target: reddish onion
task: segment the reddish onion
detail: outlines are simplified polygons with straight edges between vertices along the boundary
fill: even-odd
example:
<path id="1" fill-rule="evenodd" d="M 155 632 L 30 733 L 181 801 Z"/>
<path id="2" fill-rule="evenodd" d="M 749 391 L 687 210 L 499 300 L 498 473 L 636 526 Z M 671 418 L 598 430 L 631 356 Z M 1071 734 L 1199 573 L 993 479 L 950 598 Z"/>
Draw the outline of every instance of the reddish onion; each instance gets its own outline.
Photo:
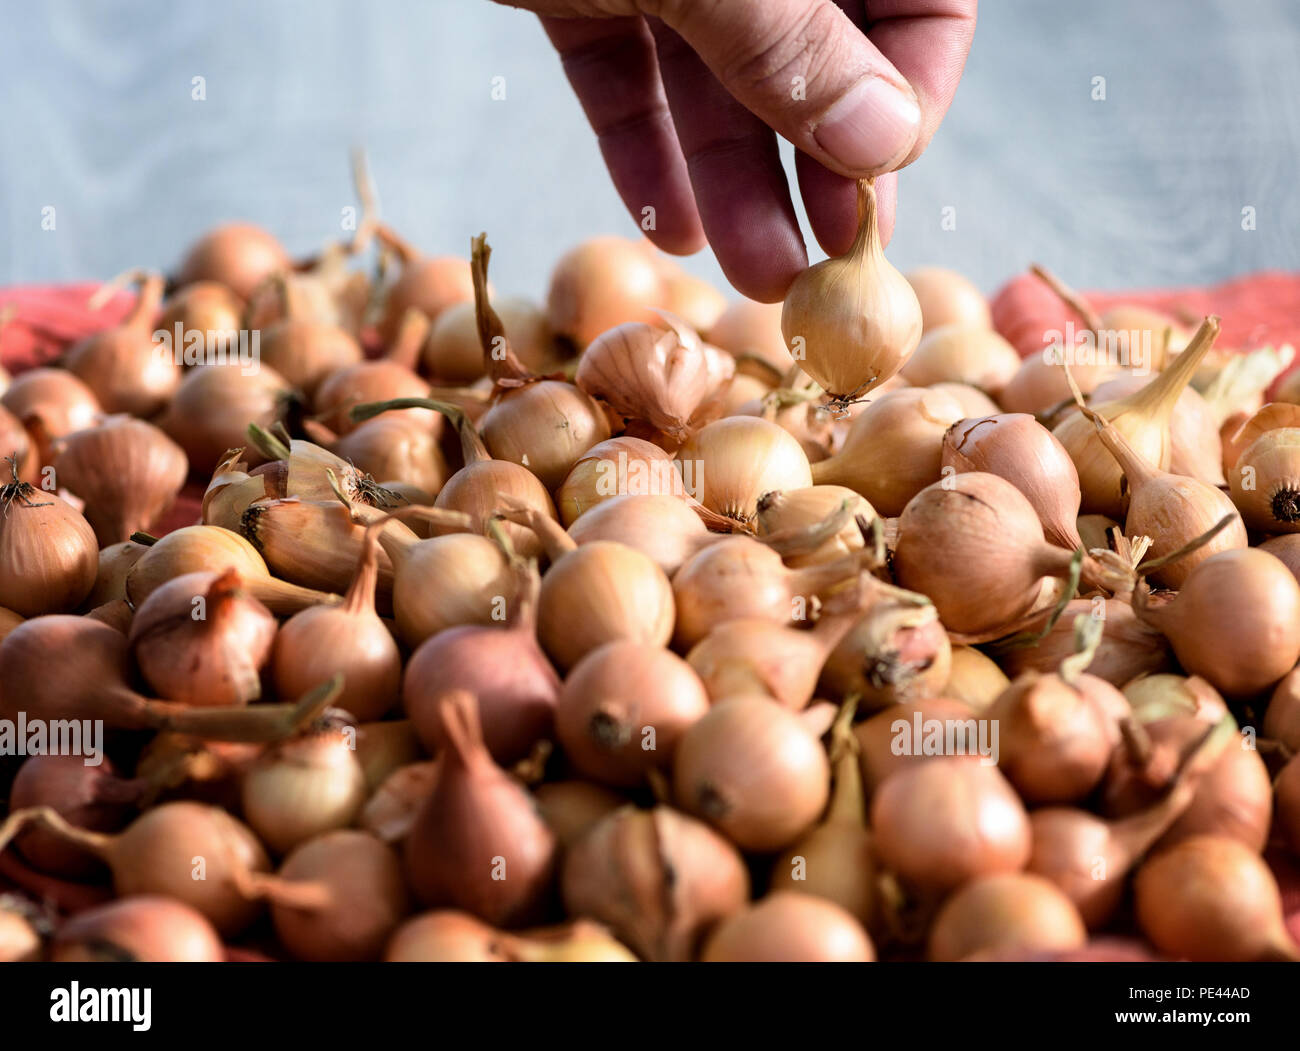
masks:
<path id="1" fill-rule="evenodd" d="M 202 913 L 180 901 L 157 895 L 142 894 L 127 897 L 78 913 L 61 925 L 53 939 L 50 960 L 62 963 L 79 963 L 100 961 L 154 963 L 218 963 L 225 959 L 225 949 L 214 927 Z"/>
<path id="2" fill-rule="evenodd" d="M 502 763 L 512 763 L 526 757 L 536 743 L 550 733 L 561 682 L 538 644 L 536 634 L 537 579 L 535 572 L 518 565 L 515 570 L 518 582 L 505 624 L 500 627 L 467 625 L 443 631 L 423 642 L 408 661 L 403 678 L 403 705 L 427 750 L 434 754 L 446 743 L 442 736 L 441 697 L 450 690 L 467 690 L 478 699 L 483 738 L 492 756 Z"/>
<path id="3" fill-rule="evenodd" d="M 437 709 L 447 746 L 441 756 L 435 785 L 405 843 L 407 877 L 418 898 L 427 905 L 453 905 L 498 925 L 519 925 L 539 915 L 549 899 L 555 870 L 558 843 L 539 816 L 527 791 L 494 762 L 484 743 L 476 699 L 462 689 L 443 694 Z"/>

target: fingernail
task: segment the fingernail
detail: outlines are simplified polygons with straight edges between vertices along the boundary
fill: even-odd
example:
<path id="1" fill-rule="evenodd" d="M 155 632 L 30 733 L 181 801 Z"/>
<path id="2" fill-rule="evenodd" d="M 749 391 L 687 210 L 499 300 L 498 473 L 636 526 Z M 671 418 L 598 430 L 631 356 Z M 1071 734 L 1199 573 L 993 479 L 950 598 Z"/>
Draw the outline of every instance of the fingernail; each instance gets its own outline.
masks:
<path id="1" fill-rule="evenodd" d="M 843 167 L 860 176 L 876 174 L 902 159 L 914 144 L 919 129 L 920 113 L 917 103 L 880 77 L 872 76 L 859 82 L 832 106 L 814 132 L 815 141 Z"/>

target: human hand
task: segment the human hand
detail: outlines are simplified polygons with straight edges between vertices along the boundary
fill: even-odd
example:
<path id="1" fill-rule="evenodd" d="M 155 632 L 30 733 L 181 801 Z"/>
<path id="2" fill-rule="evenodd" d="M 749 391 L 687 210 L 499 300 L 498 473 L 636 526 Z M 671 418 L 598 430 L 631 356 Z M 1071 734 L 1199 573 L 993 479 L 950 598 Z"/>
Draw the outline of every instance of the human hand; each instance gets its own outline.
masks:
<path id="1" fill-rule="evenodd" d="M 711 244 L 728 279 L 743 295 L 777 302 L 808 261 L 773 132 L 796 145 L 796 174 L 813 233 L 828 255 L 846 253 L 857 229 L 855 179 L 890 172 L 915 160 L 925 148 L 953 97 L 974 32 L 975 0 L 500 0 L 538 13 L 597 136 L 615 186 L 638 222 L 646 206 L 654 206 L 655 224 L 646 235 L 667 253 L 687 254 Z M 877 183 L 882 236 L 892 233 L 896 182 L 886 174 Z"/>

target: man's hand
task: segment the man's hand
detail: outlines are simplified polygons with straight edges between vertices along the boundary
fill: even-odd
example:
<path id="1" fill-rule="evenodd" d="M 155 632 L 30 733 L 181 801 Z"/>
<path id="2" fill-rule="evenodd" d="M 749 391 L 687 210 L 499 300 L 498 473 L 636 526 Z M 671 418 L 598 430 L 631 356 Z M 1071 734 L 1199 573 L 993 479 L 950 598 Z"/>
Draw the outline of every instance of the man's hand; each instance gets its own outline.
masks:
<path id="1" fill-rule="evenodd" d="M 825 251 L 835 256 L 848 250 L 856 230 L 855 178 L 893 171 L 917 158 L 928 143 L 953 97 L 973 35 L 977 0 L 624 0 L 500 0 L 538 13 L 585 110 L 619 194 L 638 221 L 646 205 L 655 207 L 656 225 L 647 235 L 665 251 L 687 255 L 711 243 L 727 277 L 739 291 L 757 300 L 778 301 L 808 260 L 778 153 L 775 131 L 797 146 L 797 177 L 814 234 Z M 892 232 L 895 180 L 889 175 L 877 183 L 883 236 Z"/>

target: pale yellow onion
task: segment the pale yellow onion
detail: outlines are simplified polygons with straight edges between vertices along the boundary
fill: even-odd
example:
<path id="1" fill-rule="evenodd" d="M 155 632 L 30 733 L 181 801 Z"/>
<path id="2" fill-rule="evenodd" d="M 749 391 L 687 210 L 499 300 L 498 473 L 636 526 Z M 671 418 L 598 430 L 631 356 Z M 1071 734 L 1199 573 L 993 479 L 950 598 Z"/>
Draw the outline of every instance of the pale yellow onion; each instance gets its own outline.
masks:
<path id="1" fill-rule="evenodd" d="M 1245 520 L 1252 528 L 1269 533 L 1300 533 L 1300 428 L 1282 428 L 1264 433 L 1240 454 L 1229 476 L 1232 500 Z"/>
<path id="2" fill-rule="evenodd" d="M 696 552 L 724 538 L 726 534 L 710 533 L 700 516 L 685 500 L 669 495 L 624 495 L 611 498 L 586 512 L 570 526 L 569 535 L 578 545 L 602 540 L 622 543 L 645 554 L 670 576 Z"/>
<path id="3" fill-rule="evenodd" d="M 650 311 L 665 304 L 665 282 L 653 257 L 638 242 L 607 235 L 586 241 L 567 251 L 557 262 L 551 276 L 547 299 L 547 320 L 557 334 L 567 337 L 581 350 L 604 331 L 628 321 L 649 321 L 653 316 Z"/>
<path id="4" fill-rule="evenodd" d="M 784 375 L 795 362 L 783 337 L 781 323 L 783 305 L 762 303 L 742 298 L 730 304 L 707 332 L 708 341 L 737 358 L 739 375 L 750 376 L 770 385 Z"/>
<path id="5" fill-rule="evenodd" d="M 798 440 L 811 464 L 827 458 L 830 454 L 834 436 L 834 420 L 824 406 L 814 401 L 797 401 L 793 404 L 784 405 L 779 401 L 782 391 L 774 391 L 761 398 L 752 400 L 736 407 L 730 415 L 756 416 L 775 422 Z"/>
<path id="6" fill-rule="evenodd" d="M 94 586 L 84 602 L 84 608 L 94 608 L 126 597 L 126 580 L 132 568 L 149 549 L 146 545 L 130 541 L 126 541 L 100 549 L 98 569 Z"/>
<path id="7" fill-rule="evenodd" d="M 864 540 L 857 519 L 862 517 L 868 524 L 877 517 L 874 508 L 867 500 L 851 489 L 837 485 L 814 485 L 802 489 L 773 491 L 766 494 L 758 502 L 756 518 L 756 535 L 767 542 L 781 536 L 807 531 L 824 522 L 847 502 L 852 513 L 842 528 L 810 550 L 781 551 L 786 564 L 793 568 L 829 562 L 863 548 Z"/>
<path id="8" fill-rule="evenodd" d="M 1064 368 L 1060 362 L 1060 347 L 1055 346 L 1040 353 L 1031 354 L 1022 361 L 1017 370 L 998 394 L 997 400 L 1003 411 L 1029 413 L 1041 417 L 1054 407 L 1073 400 Z M 1102 360 L 1079 361 L 1076 353 L 1072 353 L 1070 360 L 1070 373 L 1084 395 L 1090 395 L 1099 385 L 1124 371 L 1121 366 Z"/>
<path id="9" fill-rule="evenodd" d="M 436 382 L 454 386 L 468 384 L 484 376 L 486 369 L 472 300 L 450 306 L 442 312 L 432 326 L 421 350 L 419 371 Z M 521 297 L 501 297 L 493 304 L 509 333 L 512 348 L 527 367 L 540 370 L 546 367 L 554 357 L 551 333 L 544 313 L 532 302 Z"/>
<path id="10" fill-rule="evenodd" d="M 631 321 L 602 333 L 588 345 L 579 362 L 575 382 L 580 389 L 610 405 L 622 417 L 645 422 L 677 443 L 688 437 L 701 409 L 715 399 L 717 390 L 735 374 L 735 361 L 726 354 L 703 344 L 695 333 L 670 321 L 668 329 Z"/>
<path id="11" fill-rule="evenodd" d="M 847 254 L 818 263 L 796 277 L 786 294 L 782 315 L 781 331 L 801 368 L 832 397 L 851 401 L 900 371 L 919 341 L 922 328 L 921 309 L 914 291 L 903 276 L 885 258 L 880 244 L 874 179 L 858 180 L 859 232 Z"/>
<path id="12" fill-rule="evenodd" d="M 797 440 L 774 422 L 752 417 L 728 417 L 708 425 L 690 439 L 678 452 L 677 460 L 684 482 L 706 508 L 745 524 L 753 519 L 760 498 L 769 491 L 805 488 L 814 482 L 807 458 Z"/>
<path id="13" fill-rule="evenodd" d="M 949 679 L 941 694 L 967 705 L 973 712 L 984 712 L 1010 684 L 1010 679 L 992 658 L 972 646 L 953 646 L 951 650 Z"/>
<path id="14" fill-rule="evenodd" d="M 1212 316 L 1207 318 L 1186 350 L 1175 359 L 1172 365 L 1137 392 L 1121 399 L 1092 405 L 1093 410 L 1116 426 L 1138 455 L 1161 470 L 1168 470 L 1172 455 L 1171 420 L 1180 394 L 1211 347 L 1219 331 L 1218 319 Z M 1053 431 L 1070 454 L 1079 472 L 1083 511 L 1121 517 L 1124 509 L 1122 471 L 1102 443 L 1092 422 L 1076 412 L 1058 424 Z"/>
<path id="15" fill-rule="evenodd" d="M 413 417 L 410 412 L 384 413 L 360 425 L 333 444 L 333 451 L 355 466 L 357 470 L 379 479 L 397 479 L 416 486 L 435 497 L 451 472 L 439 444 L 437 431 L 425 420 Z"/>
<path id="16" fill-rule="evenodd" d="M 455 533 L 423 540 L 412 544 L 386 533 L 379 538 L 395 567 L 392 601 L 397 631 L 402 640 L 411 648 L 446 628 L 469 624 L 488 625 L 501 618 L 501 611 L 514 602 L 515 581 L 501 547 L 484 536 L 468 533 Z"/>
<path id="17" fill-rule="evenodd" d="M 584 514 L 601 503 L 621 495 L 668 495 L 681 498 L 688 494 L 671 454 L 654 444 L 636 437 L 621 436 L 605 440 L 592 447 L 577 462 L 555 494 L 556 503 L 562 522 L 569 527 Z"/>
<path id="18" fill-rule="evenodd" d="M 942 392 L 921 388 L 905 388 L 874 399 L 854 421 L 840 451 L 812 466 L 812 479 L 819 485 L 844 485 L 863 495 L 882 516 L 896 517 L 915 494 L 940 478 L 943 438 L 948 428 L 962 418 L 962 408 L 956 400 Z"/>
<path id="19" fill-rule="evenodd" d="M 855 578 L 856 559 L 850 557 L 838 562 L 793 569 L 787 568 L 775 551 L 760 542 L 743 536 L 732 536 L 709 545 L 688 559 L 672 577 L 677 610 L 675 640 L 680 647 L 693 646 L 717 625 L 739 617 L 762 617 L 780 625 L 811 619 L 813 598 Z"/>
<path id="20" fill-rule="evenodd" d="M 960 324 L 991 328 L 991 316 L 987 300 L 975 285 L 963 275 L 955 271 L 937 266 L 924 266 L 909 271 L 904 274 L 916 295 L 922 312 L 923 333 L 942 325 Z"/>
<path id="21" fill-rule="evenodd" d="M 981 390 L 966 383 L 950 382 L 940 382 L 929 385 L 931 389 L 940 391 L 952 397 L 961 405 L 965 418 L 975 418 L 997 414 L 1001 411 L 997 403 Z"/>
<path id="22" fill-rule="evenodd" d="M 1172 449 L 1169 469 L 1176 474 L 1186 475 L 1216 486 L 1227 484 L 1222 467 L 1223 445 L 1219 432 L 1220 422 L 1200 393 L 1190 384 L 1180 393 L 1170 423 Z M 1146 383 L 1143 377 L 1133 374 L 1114 378 L 1099 385 L 1093 393 L 1093 399 L 1103 402 L 1134 393 Z"/>
<path id="23" fill-rule="evenodd" d="M 553 519 L 518 505 L 508 505 L 502 513 L 511 521 L 529 526 L 540 537 L 552 564 L 542 580 L 538 608 L 538 639 L 551 658 L 562 668 L 570 668 L 589 652 L 610 641 L 629 640 L 664 646 L 672 635 L 674 619 L 673 590 L 664 572 L 647 556 L 633 548 L 613 541 L 595 541 L 578 546 Z"/>
<path id="24" fill-rule="evenodd" d="M 1207 532 L 1225 517 L 1231 516 L 1230 524 L 1196 549 L 1173 562 L 1155 569 L 1150 578 L 1166 587 L 1179 588 L 1196 567 L 1217 553 L 1249 545 L 1246 529 L 1231 500 L 1218 488 L 1203 481 L 1157 469 L 1144 462 L 1114 425 L 1106 423 L 1100 433 L 1104 443 L 1122 468 L 1128 492 L 1125 533 L 1150 538 L 1149 558 L 1160 558 L 1184 547 Z"/>
<path id="25" fill-rule="evenodd" d="M 175 577 L 192 572 L 218 572 L 232 567 L 238 570 L 246 590 L 276 614 L 288 614 L 320 602 L 338 602 L 337 596 L 315 591 L 272 577 L 265 561 L 249 541 L 237 533 L 215 526 L 197 525 L 176 529 L 149 547 L 128 573 L 126 581 L 127 600 L 137 609 L 153 591 Z"/>
<path id="26" fill-rule="evenodd" d="M 557 488 L 580 457 L 593 446 L 609 437 L 609 423 L 602 408 L 589 396 L 570 383 L 552 380 L 542 380 L 504 393 L 479 422 L 480 433 L 487 448 L 495 459 L 521 464 L 537 477 L 548 490 Z"/>
<path id="27" fill-rule="evenodd" d="M 986 326 L 951 324 L 933 328 L 926 332 L 902 368 L 902 376 L 915 386 L 929 386 L 944 382 L 954 382 L 968 384 L 994 396 L 1010 381 L 1021 365 L 1021 359 L 1013 347 L 1001 336 Z"/>

